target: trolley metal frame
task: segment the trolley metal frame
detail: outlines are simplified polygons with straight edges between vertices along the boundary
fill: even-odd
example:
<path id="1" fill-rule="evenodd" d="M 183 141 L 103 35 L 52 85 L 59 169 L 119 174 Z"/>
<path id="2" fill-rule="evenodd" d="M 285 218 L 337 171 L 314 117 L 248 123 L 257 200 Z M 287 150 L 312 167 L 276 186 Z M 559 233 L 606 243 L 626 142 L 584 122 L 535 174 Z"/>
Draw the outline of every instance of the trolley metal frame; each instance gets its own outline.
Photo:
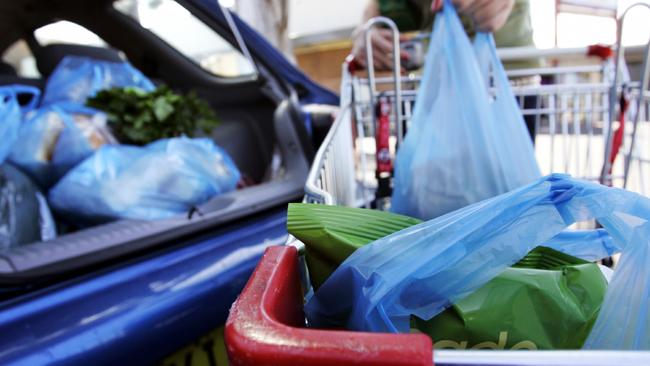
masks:
<path id="1" fill-rule="evenodd" d="M 650 363 L 650 352 L 620 351 L 492 351 L 436 350 L 431 361 L 431 339 L 419 334 L 383 334 L 306 328 L 302 311 L 303 295 L 310 297 L 309 275 L 304 260 L 305 246 L 290 236 L 286 245 L 268 248 L 244 290 L 233 306 L 226 327 L 226 343 L 232 365 L 244 365 L 260 363 L 285 365 L 306 364 L 329 365 L 333 359 L 337 364 L 358 365 L 393 364 L 393 360 L 410 365 L 425 365 L 433 361 L 437 365 L 620 365 L 645 365 Z M 609 183 L 619 178 L 616 174 L 611 174 L 607 165 L 614 146 L 614 123 L 617 113 L 630 114 L 632 122 L 624 150 L 625 161 L 621 184 L 626 185 L 633 162 L 650 163 L 636 153 L 639 126 L 649 120 L 647 114 L 650 94 L 647 90 L 650 44 L 645 48 L 645 59 L 641 83 L 620 83 L 619 72 L 622 67 L 621 31 L 624 15 L 619 21 L 617 57 L 612 72 L 612 62 L 606 61 L 595 65 L 513 71 L 509 74 L 514 77 L 533 75 L 554 75 L 568 78 L 578 74 L 599 74 L 599 79 L 578 84 L 566 83 L 536 86 L 514 86 L 515 94 L 522 99 L 529 95 L 541 96 L 534 108 L 524 108 L 523 114 L 535 116 L 538 127 L 548 126 L 548 135 L 558 137 L 550 130 L 558 126 L 559 136 L 584 136 L 583 125 L 589 139 L 600 139 L 603 149 L 602 169 L 594 177 L 590 168 L 583 177 Z M 372 194 L 372 156 L 364 145 L 366 136 L 374 136 L 374 107 L 378 91 L 388 95 L 393 104 L 393 156 L 403 137 L 402 122 L 408 124 L 419 81 L 416 76 L 376 77 L 370 61 L 369 78 L 356 77 L 349 72 L 348 65 L 344 65 L 341 93 L 342 106 L 338 116 L 317 153 L 309 174 L 305 189 L 305 202 L 358 206 L 367 205 Z M 527 51 L 526 55 L 543 57 L 566 55 L 567 50 Z M 568 154 L 573 147 L 564 140 L 560 150 L 566 171 L 570 168 Z M 616 102 L 619 95 L 626 95 L 633 101 L 632 108 L 619 110 Z M 366 25 L 366 40 L 369 45 L 370 30 L 378 24 L 387 24 L 387 19 L 374 19 Z M 502 59 L 522 58 L 521 50 L 501 52 Z M 398 48 L 396 27 L 388 23 L 393 32 L 393 45 Z M 598 153 L 587 148 L 587 158 Z M 399 58 L 394 57 L 394 64 L 399 71 Z M 392 90 L 381 89 L 392 84 Z M 602 116 L 602 121 L 597 120 L 594 116 Z M 371 49 L 367 57 L 372 58 Z"/>
<path id="2" fill-rule="evenodd" d="M 650 42 L 645 48 L 640 82 L 630 82 L 623 58 L 624 50 L 621 43 L 624 20 L 630 9 L 639 6 L 650 7 L 641 3 L 630 7 L 620 18 L 615 58 L 593 58 L 589 64 L 514 70 L 508 72 L 510 77 L 516 78 L 540 76 L 545 79 L 554 79 L 553 84 L 513 85 L 513 92 L 518 99 L 524 116 L 534 119 L 538 133 L 537 150 L 541 168 L 545 173 L 564 172 L 581 178 L 635 190 L 643 194 L 650 194 L 650 155 L 639 146 L 639 131 L 650 128 L 649 118 L 650 94 L 648 90 Z M 348 61 L 342 66 L 341 111 L 317 153 L 305 186 L 305 201 L 314 203 L 368 206 L 376 186 L 374 181 L 373 140 L 375 129 L 375 106 L 379 95 L 389 98 L 392 106 L 391 124 L 393 133 L 392 159 L 404 136 L 403 126 L 408 126 L 421 77 L 414 74 L 402 76 L 396 71 L 390 76 L 377 76 L 372 63 L 372 48 L 368 47 L 366 54 L 368 68 L 366 77 L 357 77 Z M 586 56 L 593 48 L 539 50 L 527 48 L 499 50 L 505 61 L 535 58 L 551 59 Z M 380 24 L 392 31 L 394 48 L 397 49 L 399 36 L 394 23 L 387 18 L 372 18 L 365 26 L 365 39 L 369 46 L 372 30 Z M 612 166 L 613 143 L 620 112 L 625 115 L 624 142 L 619 158 Z M 629 184 L 633 165 L 637 167 L 635 173 L 638 184 L 631 188 Z M 400 68 L 399 52 L 393 52 L 394 71 Z M 537 103 L 532 107 L 523 103 L 527 97 L 534 97 Z M 622 110 L 619 104 L 621 96 L 626 97 L 628 108 Z"/>
<path id="3" fill-rule="evenodd" d="M 650 93 L 648 86 L 650 71 L 650 41 L 645 48 L 640 82 L 629 81 L 623 58 L 622 33 L 625 17 L 631 8 L 650 5 L 637 3 L 626 10 L 618 21 L 617 43 L 614 60 L 603 58 L 599 62 L 580 65 L 508 71 L 509 77 L 552 76 L 557 82 L 552 84 L 530 85 L 513 85 L 513 91 L 519 101 L 524 116 L 534 116 L 537 129 L 550 140 L 546 147 L 551 156 L 547 167 L 540 167 L 550 172 L 566 172 L 605 184 L 627 187 L 632 165 L 637 163 L 641 178 L 650 171 L 650 158 L 639 153 L 639 126 L 649 127 Z M 364 139 L 374 137 L 374 106 L 377 102 L 379 93 L 390 98 L 393 108 L 392 129 L 395 133 L 393 155 L 403 138 L 402 121 L 408 126 L 420 79 L 417 75 L 400 76 L 397 71 L 390 77 L 377 77 L 372 62 L 372 48 L 367 49 L 367 77 L 355 76 L 349 62 L 343 63 L 340 112 L 314 159 L 305 187 L 305 202 L 330 205 L 369 206 L 374 190 L 372 153 L 365 150 Z M 524 354 L 504 351 L 460 351 L 438 350 L 434 354 L 434 364 L 458 365 L 483 364 L 533 365 L 546 364 L 569 365 L 586 365 L 626 363 L 641 364 L 650 360 L 650 352 L 599 351 L 543 351 Z M 566 50 L 507 49 L 498 51 L 503 61 L 531 58 L 561 58 L 587 55 L 589 48 Z M 623 159 L 612 166 L 610 161 L 619 113 L 623 113 L 627 122 L 624 132 Z M 398 48 L 398 33 L 393 23 L 385 18 L 374 18 L 365 25 L 366 44 L 370 44 L 371 30 L 382 24 L 392 31 L 394 48 Z M 310 287 L 306 267 L 302 264 L 302 284 L 307 292 Z M 525 107 L 523 101 L 526 96 L 537 96 L 537 104 L 533 107 Z M 650 194 L 649 177 L 642 180 L 641 193 Z M 631 108 L 621 110 L 619 101 L 622 96 L 626 97 Z M 304 256 L 304 244 L 294 240 L 293 244 Z M 394 70 L 400 70 L 400 59 L 394 56 Z M 587 153 L 582 159 L 574 160 L 577 153 Z M 583 76 L 583 82 L 574 82 L 577 76 Z M 560 161 L 556 161 L 557 149 L 560 153 Z"/>

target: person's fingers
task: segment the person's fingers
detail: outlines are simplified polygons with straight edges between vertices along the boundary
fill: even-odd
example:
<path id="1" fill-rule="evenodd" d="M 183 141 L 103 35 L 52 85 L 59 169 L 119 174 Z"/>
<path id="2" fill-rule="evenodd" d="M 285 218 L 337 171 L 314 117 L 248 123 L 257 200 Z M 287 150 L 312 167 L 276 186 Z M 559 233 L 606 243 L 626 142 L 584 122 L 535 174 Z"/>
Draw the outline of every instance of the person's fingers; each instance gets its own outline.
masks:
<path id="1" fill-rule="evenodd" d="M 463 10 L 462 11 L 463 13 L 473 17 L 476 13 L 478 11 L 485 8 L 490 8 L 494 6 L 496 4 L 501 2 L 503 0 L 474 0 Z"/>
<path id="2" fill-rule="evenodd" d="M 494 15 L 487 15 L 484 17 L 477 17 L 475 21 L 475 26 L 477 31 L 484 32 L 494 32 L 500 29 L 504 25 L 507 20 L 507 15 L 503 13 L 498 13 Z"/>
<path id="3" fill-rule="evenodd" d="M 452 0 L 452 3 L 456 8 L 459 12 L 463 12 L 476 0 Z"/>
<path id="4" fill-rule="evenodd" d="M 379 40 L 379 44 L 375 44 L 375 48 L 373 50 L 373 58 L 376 53 L 380 52 L 384 55 L 387 57 L 382 57 L 381 65 L 385 65 L 386 69 L 393 70 L 393 49 L 394 51 L 393 44 L 392 33 L 386 29 L 382 29 L 383 33 L 382 32 L 381 36 L 384 40 Z M 410 54 L 406 51 L 400 48 L 399 49 L 399 56 L 401 60 L 407 60 L 410 58 Z M 400 35 L 399 42 L 407 41 L 411 38 L 408 36 Z"/>
<path id="5" fill-rule="evenodd" d="M 355 54 L 354 55 L 354 60 L 361 69 L 365 69 L 367 66 L 367 64 L 365 54 L 363 56 L 359 56 Z"/>
<path id="6" fill-rule="evenodd" d="M 475 22 L 486 21 L 493 17 L 497 16 L 501 12 L 506 8 L 508 2 L 502 1 L 495 1 L 488 4 L 482 4 L 481 6 L 471 7 L 468 12 L 471 14 L 472 18 Z"/>
<path id="7" fill-rule="evenodd" d="M 387 29 L 376 29 L 372 31 L 371 36 L 373 63 L 376 69 L 381 70 L 392 70 L 393 66 L 393 45 L 392 32 Z M 365 34 L 362 32 L 356 32 L 353 35 L 354 39 L 352 53 L 361 67 L 366 68 L 367 66 L 367 54 L 365 44 Z M 409 57 L 407 52 L 399 50 L 400 57 L 405 58 Z"/>
<path id="8" fill-rule="evenodd" d="M 375 29 L 372 34 L 372 41 L 374 47 L 378 47 L 385 51 L 392 52 L 393 44 L 393 36 L 391 31 L 387 29 Z"/>
<path id="9" fill-rule="evenodd" d="M 472 18 L 478 31 L 484 31 L 488 32 L 497 30 L 504 25 L 514 4 L 514 0 L 451 0 L 459 12 Z"/>
<path id="10" fill-rule="evenodd" d="M 375 64 L 381 66 L 385 70 L 393 70 L 393 56 L 394 46 L 391 31 L 386 29 L 381 29 L 376 39 L 373 38 L 373 57 L 376 61 Z M 403 59 L 409 59 L 409 53 L 398 48 L 399 57 Z"/>
<path id="11" fill-rule="evenodd" d="M 392 43 L 384 39 L 379 39 L 376 44 L 374 42 L 375 47 L 373 49 L 373 58 L 383 60 L 392 60 L 393 47 Z"/>
<path id="12" fill-rule="evenodd" d="M 375 67 L 379 70 L 392 70 L 393 68 L 393 64 L 391 55 L 382 53 L 378 53 L 373 55 Z"/>
<path id="13" fill-rule="evenodd" d="M 366 56 L 365 47 L 360 47 L 354 46 L 352 49 L 352 56 L 353 54 L 355 60 L 359 63 L 359 65 L 365 68 L 366 64 Z"/>
<path id="14" fill-rule="evenodd" d="M 505 24 L 514 3 L 514 0 L 505 0 L 503 1 L 494 1 L 494 3 L 489 6 L 485 6 L 479 9 L 474 13 L 473 17 L 477 30 L 484 32 L 493 32 L 501 28 Z"/>
<path id="15" fill-rule="evenodd" d="M 441 9 L 443 4 L 443 0 L 433 0 L 432 3 L 431 10 L 432 12 L 436 12 L 440 10 Z"/>

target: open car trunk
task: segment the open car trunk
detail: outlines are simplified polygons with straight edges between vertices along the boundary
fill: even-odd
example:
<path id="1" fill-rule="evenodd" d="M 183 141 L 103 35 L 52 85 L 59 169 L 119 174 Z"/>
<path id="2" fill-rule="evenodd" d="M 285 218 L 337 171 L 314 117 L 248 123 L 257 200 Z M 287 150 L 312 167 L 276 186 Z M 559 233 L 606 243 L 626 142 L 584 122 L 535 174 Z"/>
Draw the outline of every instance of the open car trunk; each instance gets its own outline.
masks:
<path id="1" fill-rule="evenodd" d="M 215 197 L 188 212 L 169 219 L 151 221 L 121 220 L 61 235 L 52 240 L 27 244 L 0 251 L 0 284 L 9 285 L 48 283 L 99 264 L 165 247 L 180 239 L 193 235 L 208 234 L 227 223 L 300 199 L 313 152 L 297 97 L 290 86 L 278 79 L 263 62 L 256 61 L 257 75 L 231 78 L 223 78 L 207 72 L 168 44 L 130 18 L 114 9 L 111 1 L 102 1 L 103 6 L 78 0 L 47 2 L 33 0 L 19 3 L 5 2 L 0 10 L 6 30 L 1 46 L 7 48 L 24 34 L 33 32 L 36 28 L 60 19 L 72 21 L 94 32 L 115 48 L 121 50 L 134 65 L 152 79 L 182 92 L 193 91 L 212 106 L 222 122 L 211 134 L 213 141 L 227 151 L 242 173 L 254 181 L 254 185 Z M 207 9 L 196 6 L 195 2 L 180 2 L 229 42 L 235 43 L 231 32 L 204 15 Z M 39 45 L 33 37 L 27 37 L 33 52 L 37 56 L 50 46 Z"/>
<path id="2" fill-rule="evenodd" d="M 273 123 L 278 146 L 283 160 L 282 175 L 272 180 L 215 197 L 192 211 L 174 218 L 150 221 L 138 220 L 122 220 L 81 230 L 43 242 L 37 242 L 7 249 L 0 253 L 0 283 L 17 284 L 28 280 L 32 284 L 40 279 L 49 281 L 58 276 L 63 276 L 66 272 L 73 271 L 127 254 L 132 254 L 185 237 L 208 232 L 224 224 L 301 198 L 309 164 L 300 148 L 299 140 L 294 129 L 288 100 L 280 104 L 276 111 Z"/>

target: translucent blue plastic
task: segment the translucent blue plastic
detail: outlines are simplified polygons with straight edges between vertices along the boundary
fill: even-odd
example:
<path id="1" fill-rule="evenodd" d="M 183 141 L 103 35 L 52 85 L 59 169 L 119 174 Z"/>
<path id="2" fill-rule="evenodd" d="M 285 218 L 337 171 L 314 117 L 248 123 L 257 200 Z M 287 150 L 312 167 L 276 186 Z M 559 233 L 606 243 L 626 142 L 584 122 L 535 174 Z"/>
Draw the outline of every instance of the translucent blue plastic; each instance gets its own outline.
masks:
<path id="1" fill-rule="evenodd" d="M 74 102 L 80 104 L 84 104 L 88 98 L 93 96 L 99 91 L 116 87 L 136 87 L 150 92 L 155 88 L 150 80 L 127 62 L 118 63 L 77 56 L 66 56 L 57 66 L 52 75 L 48 78 L 43 98 L 43 105 L 62 102 Z"/>
<path id="2" fill-rule="evenodd" d="M 572 231 L 564 231 L 543 245 L 582 259 L 590 261 L 596 261 L 611 256 L 616 253 L 620 252 L 621 248 L 604 229 L 598 229 L 594 230 Z"/>
<path id="3" fill-rule="evenodd" d="M 72 103 L 58 103 L 39 108 L 29 115 L 20 127 L 17 138 L 19 142 L 13 145 L 10 157 L 10 161 L 32 177 L 42 189 L 47 189 L 57 182 L 63 175 L 77 164 L 92 154 L 94 149 L 72 119 L 75 114 L 91 116 L 103 113 L 97 110 Z"/>
<path id="4" fill-rule="evenodd" d="M 575 222 L 597 219 L 623 253 L 611 281 L 598 318 L 584 347 L 594 349 L 650 349 L 650 324 L 648 320 L 650 295 L 650 199 L 631 192 L 574 179 L 565 175 L 551 175 L 508 193 L 483 201 L 385 237 L 357 250 L 338 268 L 308 302 L 306 312 L 311 323 L 317 326 L 342 326 L 359 330 L 397 332 L 409 332 L 409 316 L 414 315 L 427 320 L 476 290 L 523 257 L 532 249 L 549 241 Z M 598 241 L 591 241 L 599 254 L 603 247 Z"/>
<path id="5" fill-rule="evenodd" d="M 35 107 L 39 100 L 40 92 L 38 88 L 24 85 L 10 85 L 8 86 L 0 86 L 0 164 L 2 164 L 9 155 L 13 146 L 17 139 L 23 115 Z M 27 105 L 21 106 L 18 101 L 18 95 L 29 94 L 31 97 Z"/>
<path id="6" fill-rule="evenodd" d="M 192 139 L 184 137 L 156 141 L 144 147 L 139 147 L 124 145 L 113 145 L 103 146 L 97 152 L 70 171 L 48 194 L 51 207 L 69 218 L 74 218 L 83 223 L 97 223 L 121 218 L 142 219 L 160 219 L 187 212 L 194 206 L 202 203 L 217 195 L 236 189 L 240 174 L 229 155 L 207 138 Z"/>
<path id="7" fill-rule="evenodd" d="M 491 34 L 478 34 L 473 47 L 452 5 L 448 3 L 436 20 L 411 123 L 403 144 L 398 150 L 396 159 L 392 211 L 423 219 L 429 219 L 529 183 L 541 176 L 535 159 L 533 147 L 522 116 L 496 53 Z M 487 82 L 490 69 L 495 81 L 494 89 Z"/>

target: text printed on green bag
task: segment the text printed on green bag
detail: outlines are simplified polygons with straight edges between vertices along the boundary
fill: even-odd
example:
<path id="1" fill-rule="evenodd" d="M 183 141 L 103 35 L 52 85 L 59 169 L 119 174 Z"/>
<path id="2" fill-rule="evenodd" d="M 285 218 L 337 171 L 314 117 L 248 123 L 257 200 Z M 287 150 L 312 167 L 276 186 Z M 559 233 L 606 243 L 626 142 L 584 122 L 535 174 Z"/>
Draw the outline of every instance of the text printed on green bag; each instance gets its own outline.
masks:
<path id="1" fill-rule="evenodd" d="M 502 330 L 499 334 L 497 343 L 490 341 L 481 342 L 471 347 L 470 349 L 488 349 L 501 350 L 505 349 L 505 345 L 507 344 L 508 332 Z M 439 349 L 467 349 L 468 345 L 468 341 L 441 340 L 434 343 L 434 348 Z M 537 350 L 537 346 L 531 341 L 525 340 L 527 341 L 522 341 L 512 346 L 511 350 L 520 350 L 524 349 L 531 350 Z"/>

